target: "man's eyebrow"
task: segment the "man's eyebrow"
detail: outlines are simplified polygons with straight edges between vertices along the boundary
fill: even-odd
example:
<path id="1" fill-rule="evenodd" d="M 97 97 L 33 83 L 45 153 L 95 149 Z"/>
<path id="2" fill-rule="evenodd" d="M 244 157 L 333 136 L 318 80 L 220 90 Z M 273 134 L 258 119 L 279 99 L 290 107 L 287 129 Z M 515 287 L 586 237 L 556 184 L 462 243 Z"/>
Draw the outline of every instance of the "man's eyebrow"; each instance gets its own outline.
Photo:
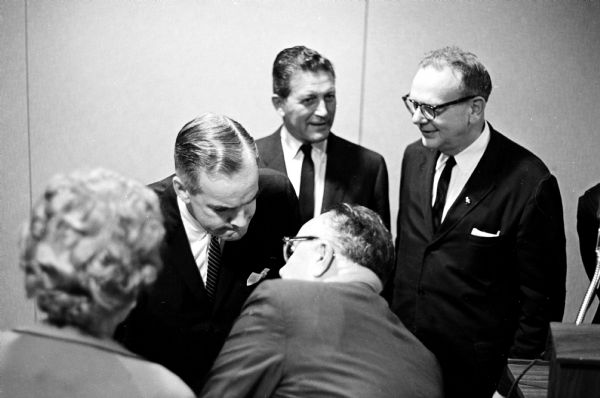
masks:
<path id="1" fill-rule="evenodd" d="M 258 189 L 257 191 L 253 197 L 249 200 L 247 202 L 243 203 L 239 206 L 232 207 L 220 205 L 206 205 L 210 208 L 215 211 L 225 211 L 237 208 L 248 204 L 254 201 L 257 197 L 259 193 Z"/>

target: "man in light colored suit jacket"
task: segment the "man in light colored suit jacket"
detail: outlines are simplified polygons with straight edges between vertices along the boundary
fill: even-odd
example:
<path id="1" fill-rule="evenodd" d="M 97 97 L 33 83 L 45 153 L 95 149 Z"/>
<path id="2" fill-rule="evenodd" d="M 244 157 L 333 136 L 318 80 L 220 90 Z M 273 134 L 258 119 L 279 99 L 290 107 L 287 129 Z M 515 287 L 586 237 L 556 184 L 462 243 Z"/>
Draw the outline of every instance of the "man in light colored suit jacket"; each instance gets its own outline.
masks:
<path id="1" fill-rule="evenodd" d="M 405 398 L 420 397 L 434 398 L 442 396 L 441 375 L 436 359 L 402 324 L 378 293 L 392 272 L 394 253 L 391 235 L 375 212 L 362 206 L 340 204 L 332 210 L 306 223 L 296 237 L 285 239 L 284 254 L 288 262 L 280 271 L 283 280 L 266 281 L 259 286 L 248 299 L 209 376 L 201 397 L 334 397 Z"/>
<path id="2" fill-rule="evenodd" d="M 550 321 L 561 321 L 565 297 L 566 256 L 562 206 L 557 180 L 539 158 L 495 130 L 485 121 L 484 112 L 492 86 L 488 71 L 474 55 L 455 47 L 449 47 L 431 52 L 423 59 L 404 100 L 423 138 L 407 147 L 403 158 L 398 221 L 397 256 L 393 310 L 407 326 L 440 359 L 447 397 L 492 397 L 508 356 L 519 358 L 538 358 L 544 350 Z"/>
<path id="3" fill-rule="evenodd" d="M 282 126 L 274 133 L 257 141 L 262 165 L 287 174 L 299 197 L 302 222 L 328 210 L 338 203 L 345 202 L 363 205 L 377 212 L 389 229 L 390 222 L 387 164 L 380 154 L 336 136 L 331 131 L 336 109 L 335 74 L 332 63 L 316 51 L 302 46 L 283 49 L 276 57 L 273 67 L 273 105 L 283 121 Z M 302 192 L 301 170 L 304 165 L 303 145 L 308 145 L 314 169 L 314 183 L 308 186 L 311 192 L 307 197 Z"/>

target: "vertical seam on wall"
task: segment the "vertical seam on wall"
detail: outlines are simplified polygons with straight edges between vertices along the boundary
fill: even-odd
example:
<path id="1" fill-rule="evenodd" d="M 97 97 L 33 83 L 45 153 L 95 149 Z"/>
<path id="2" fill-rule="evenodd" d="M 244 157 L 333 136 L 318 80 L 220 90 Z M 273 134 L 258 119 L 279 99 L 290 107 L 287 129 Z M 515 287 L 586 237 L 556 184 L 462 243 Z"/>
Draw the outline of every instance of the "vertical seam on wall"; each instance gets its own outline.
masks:
<path id="1" fill-rule="evenodd" d="M 25 66 L 26 100 L 27 142 L 28 169 L 29 191 L 29 213 L 31 218 L 31 215 L 33 202 L 32 197 L 33 193 L 32 182 L 32 167 L 31 144 L 30 121 L 30 96 L 29 73 L 29 55 L 28 14 L 28 0 L 24 0 L 24 7 L 25 41 Z M 38 314 L 36 304 L 33 305 L 34 318 L 34 322 L 37 322 Z"/>
<path id="2" fill-rule="evenodd" d="M 359 109 L 359 119 L 358 142 L 360 144 L 362 144 L 363 132 L 364 103 L 365 91 L 366 69 L 367 38 L 368 26 L 368 22 L 369 0 L 365 0 L 364 19 L 363 42 L 362 60 L 361 77 L 360 98 Z"/>
<path id="3" fill-rule="evenodd" d="M 28 161 L 29 192 L 29 208 L 31 213 L 32 205 L 32 168 L 31 147 L 30 124 L 30 99 L 29 76 L 29 64 L 28 21 L 28 0 L 24 0 L 25 10 L 25 53 L 26 95 L 26 109 L 27 131 L 27 139 Z"/>

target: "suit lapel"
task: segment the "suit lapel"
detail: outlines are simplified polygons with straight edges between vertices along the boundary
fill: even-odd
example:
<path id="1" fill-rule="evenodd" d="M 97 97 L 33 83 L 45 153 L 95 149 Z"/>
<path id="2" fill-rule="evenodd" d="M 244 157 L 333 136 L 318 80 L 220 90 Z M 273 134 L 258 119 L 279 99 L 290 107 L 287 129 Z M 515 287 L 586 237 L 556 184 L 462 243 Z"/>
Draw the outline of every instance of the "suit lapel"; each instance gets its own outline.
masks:
<path id="1" fill-rule="evenodd" d="M 425 149 L 419 165 L 419 176 L 418 180 L 421 185 L 419 192 L 424 192 L 424 196 L 421 201 L 422 211 L 424 215 L 424 219 L 428 221 L 427 229 L 433 235 L 432 206 L 432 189 L 436 162 L 439 155 L 439 151 L 434 151 Z"/>
<path id="2" fill-rule="evenodd" d="M 165 223 L 168 233 L 166 234 L 167 238 L 165 241 L 169 255 L 170 264 L 165 264 L 165 266 L 171 266 L 175 268 L 193 295 L 202 300 L 207 299 L 206 291 L 190 247 L 187 236 L 184 229 L 183 224 L 177 203 L 176 195 L 172 186 L 165 190 L 165 196 L 166 206 L 163 206 L 163 212 L 165 219 Z"/>
<path id="3" fill-rule="evenodd" d="M 482 157 L 465 186 L 452 205 L 438 231 L 436 239 L 444 235 L 453 228 L 469 213 L 478 206 L 481 202 L 495 187 L 496 175 L 501 167 L 502 161 L 502 152 L 499 145 L 497 133 L 490 126 L 490 140 L 486 149 Z"/>
<path id="4" fill-rule="evenodd" d="M 344 155 L 339 153 L 339 138 L 332 133 L 330 133 L 327 142 L 327 156 L 325 178 L 324 192 L 322 204 L 322 211 L 325 211 L 331 208 L 336 204 L 344 201 L 344 186 L 339 182 L 345 180 L 344 162 L 352 161 L 352 159 L 347 159 Z"/>
<path id="5" fill-rule="evenodd" d="M 265 138 L 259 146 L 260 150 L 260 155 L 261 165 L 281 172 L 287 175 L 287 174 L 281 141 L 281 126 L 275 133 Z"/>

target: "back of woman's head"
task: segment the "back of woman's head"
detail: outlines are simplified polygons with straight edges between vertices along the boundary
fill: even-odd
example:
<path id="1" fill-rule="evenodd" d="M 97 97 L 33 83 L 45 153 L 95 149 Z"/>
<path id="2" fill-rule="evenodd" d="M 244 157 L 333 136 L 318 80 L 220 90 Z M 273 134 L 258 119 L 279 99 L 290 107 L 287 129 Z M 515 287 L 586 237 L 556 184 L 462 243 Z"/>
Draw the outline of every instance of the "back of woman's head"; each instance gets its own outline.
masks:
<path id="1" fill-rule="evenodd" d="M 27 296 L 35 299 L 40 310 L 47 314 L 49 322 L 58 326 L 71 325 L 94 335 L 101 335 L 105 324 L 132 307 L 140 290 L 154 281 L 160 268 L 159 246 L 164 234 L 161 215 L 157 197 L 152 191 L 139 183 L 106 170 L 97 169 L 86 172 L 76 172 L 66 175 L 58 175 L 53 178 L 32 210 L 31 219 L 24 226 L 20 243 L 20 264 L 25 273 L 25 284 Z"/>

